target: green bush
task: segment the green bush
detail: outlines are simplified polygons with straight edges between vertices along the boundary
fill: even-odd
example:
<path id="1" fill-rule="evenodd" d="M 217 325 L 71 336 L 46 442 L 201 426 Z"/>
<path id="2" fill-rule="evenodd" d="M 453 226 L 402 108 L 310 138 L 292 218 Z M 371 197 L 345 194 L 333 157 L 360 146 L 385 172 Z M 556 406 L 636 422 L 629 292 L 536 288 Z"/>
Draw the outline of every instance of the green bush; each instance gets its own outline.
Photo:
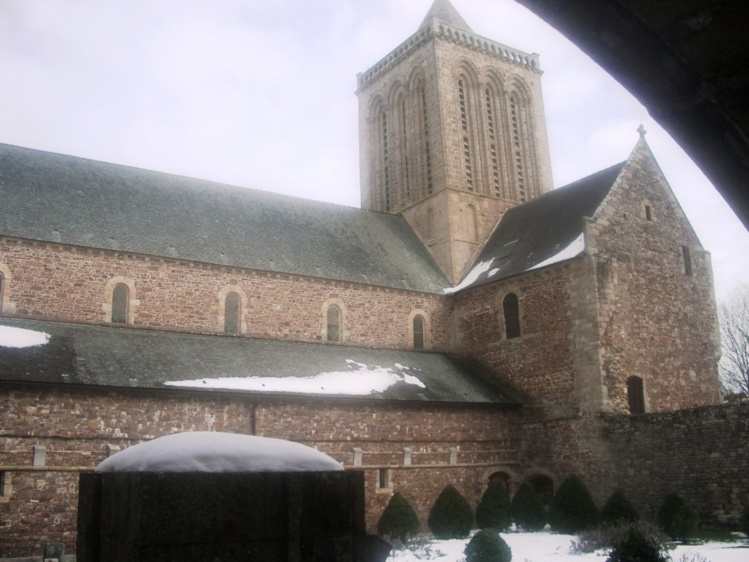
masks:
<path id="1" fill-rule="evenodd" d="M 499 533 L 492 529 L 484 529 L 475 534 L 465 547 L 464 553 L 466 558 L 466 562 L 510 562 L 512 558 L 512 553 L 510 548 L 504 540 L 500 537 Z"/>
<path id="2" fill-rule="evenodd" d="M 473 510 L 463 496 L 451 484 L 443 489 L 431 509 L 428 518 L 428 525 L 436 538 L 441 539 L 464 538 L 468 536 L 473 525 Z"/>
<path id="3" fill-rule="evenodd" d="M 674 514 L 671 523 L 672 537 L 678 541 L 685 542 L 693 536 L 699 528 L 699 517 L 696 511 L 689 506 L 685 504 Z"/>
<path id="4" fill-rule="evenodd" d="M 660 544 L 656 544 L 638 530 L 636 526 L 632 526 L 626 534 L 614 547 L 610 553 L 607 562 L 666 562 L 670 559 L 665 553 Z"/>
<path id="5" fill-rule="evenodd" d="M 601 524 L 617 524 L 623 522 L 634 522 L 639 520 L 639 514 L 632 504 L 628 501 L 621 490 L 616 490 L 609 498 L 601 511 L 600 520 Z"/>
<path id="6" fill-rule="evenodd" d="M 513 497 L 510 505 L 512 519 L 520 530 L 530 532 L 539 531 L 545 527 L 547 520 L 546 512 L 540 500 L 532 487 L 527 484 L 523 484 L 518 490 Z"/>
<path id="7" fill-rule="evenodd" d="M 499 531 L 504 531 L 511 525 L 510 502 L 509 495 L 504 484 L 498 480 L 490 481 L 476 509 L 476 524 L 481 529 L 495 529 Z"/>
<path id="8" fill-rule="evenodd" d="M 749 536 L 749 506 L 744 508 L 743 513 L 739 522 L 739 530 L 748 536 Z"/>
<path id="9" fill-rule="evenodd" d="M 611 549 L 622 541 L 633 528 L 643 535 L 648 541 L 662 549 L 669 546 L 670 537 L 661 531 L 657 525 L 644 521 L 632 522 L 621 522 L 617 524 L 610 524 L 600 525 L 580 533 L 576 537 L 572 542 L 571 551 L 576 554 L 585 554 L 605 549 Z"/>
<path id="10" fill-rule="evenodd" d="M 691 536 L 699 527 L 699 518 L 696 512 L 686 504 L 685 500 L 676 493 L 672 493 L 667 496 L 657 513 L 657 521 L 662 530 L 674 540 L 685 540 Z"/>
<path id="11" fill-rule="evenodd" d="M 404 543 L 419 533 L 419 522 L 418 517 L 407 499 L 402 496 L 399 492 L 395 492 L 382 514 L 377 524 L 377 533 L 390 542 L 397 541 Z"/>
<path id="12" fill-rule="evenodd" d="M 553 531 L 568 534 L 574 534 L 594 526 L 598 520 L 598 512 L 591 495 L 587 488 L 579 477 L 572 475 L 563 482 L 551 502 L 549 513 L 549 523 Z"/>

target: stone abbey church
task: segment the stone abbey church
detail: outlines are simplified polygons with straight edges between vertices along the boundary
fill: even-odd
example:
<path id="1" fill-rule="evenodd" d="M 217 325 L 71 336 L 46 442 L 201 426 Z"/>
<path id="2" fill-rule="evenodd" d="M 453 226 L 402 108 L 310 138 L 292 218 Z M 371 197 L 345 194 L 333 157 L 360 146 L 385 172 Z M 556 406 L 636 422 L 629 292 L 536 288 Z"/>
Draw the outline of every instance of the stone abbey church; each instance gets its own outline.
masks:
<path id="1" fill-rule="evenodd" d="M 0 144 L 0 557 L 38 554 L 44 542 L 61 541 L 74 550 L 78 476 L 125 447 L 174 432 L 213 430 L 284 438 L 313 446 L 366 476 L 367 523 L 371 531 L 394 490 L 409 498 L 423 522 L 442 487 L 453 483 L 475 506 L 489 479 L 501 479 L 512 492 L 527 481 L 546 499 L 570 473 L 582 474 L 600 505 L 616 487 L 624 490 L 645 515 L 652 514 L 664 491 L 680 491 L 698 507 L 704 520 L 727 521 L 746 499 L 725 466 L 698 464 L 695 442 L 711 460 L 737 454 L 731 437 L 747 425 L 721 410 L 716 360 L 720 352 L 710 261 L 662 174 L 642 134 L 625 161 L 553 191 L 538 58 L 475 34 L 448 0 L 436 0 L 416 32 L 358 78 L 362 209 L 351 208 Z"/>

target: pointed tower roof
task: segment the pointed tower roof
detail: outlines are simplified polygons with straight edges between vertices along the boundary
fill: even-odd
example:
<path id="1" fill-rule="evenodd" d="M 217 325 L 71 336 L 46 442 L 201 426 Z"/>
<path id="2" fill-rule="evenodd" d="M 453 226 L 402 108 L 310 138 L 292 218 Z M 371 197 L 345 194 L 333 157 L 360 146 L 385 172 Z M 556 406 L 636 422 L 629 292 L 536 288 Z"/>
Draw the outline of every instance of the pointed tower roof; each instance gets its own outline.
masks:
<path id="1" fill-rule="evenodd" d="M 447 24 L 473 33 L 473 31 L 454 7 L 449 0 L 434 0 L 434 1 L 429 11 L 426 15 L 419 28 L 423 27 L 429 23 L 434 18 Z"/>

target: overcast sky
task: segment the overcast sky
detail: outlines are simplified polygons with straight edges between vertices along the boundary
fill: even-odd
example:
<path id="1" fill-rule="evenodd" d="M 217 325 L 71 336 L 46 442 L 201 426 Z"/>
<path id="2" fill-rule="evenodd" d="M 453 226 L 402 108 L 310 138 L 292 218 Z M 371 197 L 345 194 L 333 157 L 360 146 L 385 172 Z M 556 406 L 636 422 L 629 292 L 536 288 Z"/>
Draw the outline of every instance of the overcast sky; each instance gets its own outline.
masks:
<path id="1" fill-rule="evenodd" d="M 359 207 L 359 189 L 356 74 L 364 71 L 417 30 L 433 0 L 0 0 L 0 142 L 19 145 Z M 749 234 L 705 177 L 636 100 L 558 33 L 512 0 L 451 0 L 475 33 L 525 51 L 540 53 L 554 180 L 556 188 L 626 159 L 635 144 L 640 123 L 648 129 L 647 140 L 704 246 L 712 253 L 718 299 L 749 278 Z"/>

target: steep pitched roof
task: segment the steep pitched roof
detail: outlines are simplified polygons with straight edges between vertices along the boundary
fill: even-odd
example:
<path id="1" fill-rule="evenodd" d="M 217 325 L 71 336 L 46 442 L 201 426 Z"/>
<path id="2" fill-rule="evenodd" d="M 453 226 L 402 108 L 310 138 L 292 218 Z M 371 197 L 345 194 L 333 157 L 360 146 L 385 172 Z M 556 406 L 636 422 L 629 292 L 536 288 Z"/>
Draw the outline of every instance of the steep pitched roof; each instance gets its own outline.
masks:
<path id="1" fill-rule="evenodd" d="M 584 219 L 593 216 L 614 184 L 624 165 L 620 163 L 563 187 L 556 189 L 530 201 L 507 211 L 476 261 L 476 264 L 459 285 L 445 292 L 453 292 L 510 277 L 572 258 L 582 254 L 585 248 L 583 235 Z"/>
<path id="2" fill-rule="evenodd" d="M 418 29 L 428 24 L 434 17 L 440 21 L 452 26 L 471 32 L 474 32 L 454 7 L 449 0 L 435 0 Z"/>
<path id="3" fill-rule="evenodd" d="M 0 380 L 11 382 L 66 384 L 100 387 L 129 387 L 155 389 L 186 388 L 202 392 L 230 391 L 269 395 L 323 396 L 327 398 L 363 398 L 377 400 L 485 404 L 516 404 L 508 394 L 486 380 L 470 365 L 452 355 L 398 350 L 381 350 L 330 345 L 261 340 L 217 335 L 203 335 L 4 318 L 0 318 Z"/>
<path id="4" fill-rule="evenodd" d="M 135 168 L 0 144 L 0 235 L 253 269 L 302 275 L 427 292 L 440 292 L 448 283 L 403 217 L 307 200 Z"/>

